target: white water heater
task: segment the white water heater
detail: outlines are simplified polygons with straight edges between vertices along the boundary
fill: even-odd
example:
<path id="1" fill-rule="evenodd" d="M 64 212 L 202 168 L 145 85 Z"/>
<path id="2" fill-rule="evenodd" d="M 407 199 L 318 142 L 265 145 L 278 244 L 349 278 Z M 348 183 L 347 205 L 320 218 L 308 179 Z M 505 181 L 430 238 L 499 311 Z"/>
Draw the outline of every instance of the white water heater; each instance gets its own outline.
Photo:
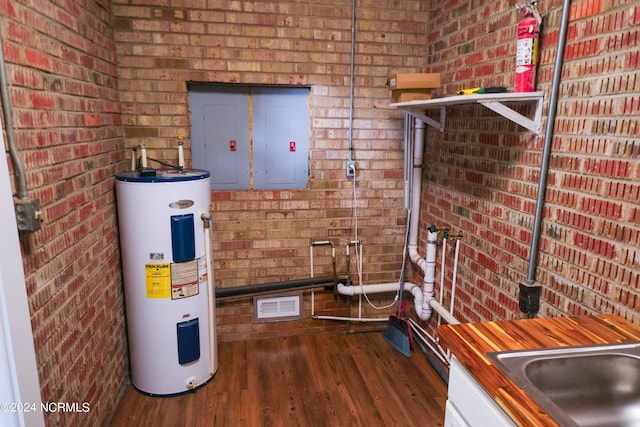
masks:
<path id="1" fill-rule="evenodd" d="M 192 169 L 143 169 L 123 172 L 116 175 L 116 192 L 121 246 L 132 385 L 145 394 L 163 396 L 177 395 L 197 389 L 207 383 L 217 371 L 217 346 L 215 330 L 215 306 L 210 244 L 210 175 L 208 171 Z"/>

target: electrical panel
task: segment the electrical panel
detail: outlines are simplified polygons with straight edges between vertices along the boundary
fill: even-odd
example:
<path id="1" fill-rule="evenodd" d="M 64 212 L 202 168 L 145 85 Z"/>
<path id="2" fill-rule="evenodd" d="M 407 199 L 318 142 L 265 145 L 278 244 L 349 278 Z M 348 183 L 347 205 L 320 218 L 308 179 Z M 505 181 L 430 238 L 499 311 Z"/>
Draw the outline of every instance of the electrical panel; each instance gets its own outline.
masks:
<path id="1" fill-rule="evenodd" d="M 284 188 L 293 189 L 305 188 L 308 176 L 308 149 L 309 129 L 308 106 L 308 89 L 290 88 L 261 88 L 253 88 L 252 104 L 253 108 L 253 119 L 254 189 L 280 189 Z"/>
<path id="2" fill-rule="evenodd" d="M 248 95 L 246 88 L 237 88 L 224 86 L 196 85 L 189 89 L 191 117 L 191 145 L 192 163 L 194 168 L 208 170 L 211 174 L 211 188 L 215 190 L 232 189 L 250 189 L 250 131 Z"/>
<path id="3" fill-rule="evenodd" d="M 211 189 L 297 189 L 306 188 L 309 172 L 309 114 L 308 110 L 309 88 L 255 87 L 195 84 L 189 87 L 191 122 L 192 161 L 194 167 L 211 171 Z"/>

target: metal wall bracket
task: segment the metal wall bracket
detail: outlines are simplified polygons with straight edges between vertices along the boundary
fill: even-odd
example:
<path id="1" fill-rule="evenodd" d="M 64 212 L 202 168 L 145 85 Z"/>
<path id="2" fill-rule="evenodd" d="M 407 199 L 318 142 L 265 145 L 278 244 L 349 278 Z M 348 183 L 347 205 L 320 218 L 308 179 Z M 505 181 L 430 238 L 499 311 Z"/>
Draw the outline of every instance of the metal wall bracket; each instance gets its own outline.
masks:
<path id="1" fill-rule="evenodd" d="M 480 104 L 537 135 L 541 132 L 542 112 L 544 92 L 529 92 L 527 93 L 509 93 L 487 94 L 462 95 L 424 100 L 420 100 L 389 104 L 393 108 L 397 108 L 411 114 L 437 130 L 444 133 L 447 107 L 462 105 Z M 507 103 L 521 103 L 523 102 L 536 102 L 536 107 L 532 118 L 526 117 L 510 107 Z M 440 121 L 435 120 L 426 114 L 430 111 L 440 109 Z"/>

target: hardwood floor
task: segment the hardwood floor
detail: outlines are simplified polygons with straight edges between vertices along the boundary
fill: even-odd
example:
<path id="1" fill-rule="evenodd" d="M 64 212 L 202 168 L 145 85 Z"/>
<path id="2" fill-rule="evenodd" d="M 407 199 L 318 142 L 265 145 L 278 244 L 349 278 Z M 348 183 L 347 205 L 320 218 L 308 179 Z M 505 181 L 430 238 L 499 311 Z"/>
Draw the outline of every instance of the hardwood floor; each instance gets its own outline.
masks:
<path id="1" fill-rule="evenodd" d="M 235 427 L 282 426 L 443 426 L 446 385 L 436 373 L 419 349 L 414 349 L 411 357 L 407 358 L 385 342 L 380 332 L 355 334 L 330 334 L 280 338 L 247 342 L 221 343 L 219 347 L 219 367 L 216 376 L 205 386 L 194 393 L 171 398 L 155 398 L 142 395 L 129 385 L 114 413 L 110 426 L 168 426 L 172 427 L 213 426 Z"/>

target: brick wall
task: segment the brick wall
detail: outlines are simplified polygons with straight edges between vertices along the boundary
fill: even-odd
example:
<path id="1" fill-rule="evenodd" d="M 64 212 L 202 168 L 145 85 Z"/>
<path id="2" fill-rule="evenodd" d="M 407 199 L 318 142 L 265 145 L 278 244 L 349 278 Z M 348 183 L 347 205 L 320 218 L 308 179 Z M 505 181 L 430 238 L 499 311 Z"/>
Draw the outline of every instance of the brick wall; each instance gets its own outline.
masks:
<path id="1" fill-rule="evenodd" d="M 48 413 L 47 425 L 99 425 L 108 419 L 126 375 L 127 358 L 112 176 L 128 164 L 124 149 L 144 142 L 152 156 L 173 160 L 175 138 L 189 135 L 186 81 L 311 86 L 310 180 L 306 191 L 214 191 L 216 286 L 227 287 L 308 277 L 310 241 L 332 239 L 338 248 L 338 273 L 345 273 L 345 243 L 353 237 L 352 186 L 343 174 L 347 157 L 351 5 L 347 2 L 190 2 L 182 7 L 152 6 L 143 1 L 31 2 L 29 9 L 21 3 L 0 0 L 1 24 L 17 141 L 28 171 L 27 180 L 33 196 L 39 198 L 44 212 L 43 229 L 21 239 L 43 400 L 50 402 L 90 402 L 91 413 Z M 573 1 L 542 239 L 538 280 L 543 287 L 541 316 L 612 311 L 639 323 L 639 150 L 638 1 Z M 395 71 L 441 71 L 444 95 L 478 84 L 512 84 L 516 14 L 502 3 L 406 1 L 357 1 L 354 133 L 354 155 L 358 168 L 358 235 L 365 243 L 364 283 L 386 282 L 398 278 L 404 227 L 402 204 L 402 113 L 388 110 L 387 76 Z M 517 283 L 525 279 L 543 140 L 482 109 L 458 106 L 450 110 L 445 134 L 429 131 L 421 224 L 435 223 L 463 233 L 456 313 L 463 321 L 517 317 Z M 309 320 L 310 295 L 306 292 L 304 321 L 253 325 L 251 302 L 246 299 L 219 303 L 220 341 L 345 328 L 342 324 Z M 541 5 L 547 20 L 543 36 L 539 86 L 548 96 L 560 15 L 558 0 Z M 347 301 L 323 292 L 316 296 L 316 311 L 346 315 Z M 329 272 L 330 258 L 319 250 L 316 275 Z M 453 248 L 450 244 L 448 255 L 450 272 Z"/>
<path id="2" fill-rule="evenodd" d="M 249 1 L 221 2 L 192 1 L 181 7 L 156 6 L 144 1 L 115 1 L 114 8 L 124 128 L 128 147 L 144 143 L 151 156 L 175 161 L 175 139 L 182 134 L 189 152 L 189 123 L 186 85 L 187 81 L 263 85 L 299 85 L 311 87 L 310 116 L 310 177 L 307 189 L 294 191 L 213 191 L 211 208 L 214 220 L 215 285 L 220 288 L 306 278 L 310 275 L 309 246 L 311 241 L 330 240 L 336 244 L 338 274 L 346 273 L 345 244 L 354 237 L 352 182 L 346 179 L 345 167 L 348 157 L 351 36 L 351 2 L 334 0 L 261 2 Z M 402 181 L 402 112 L 387 110 L 390 96 L 386 81 L 390 73 L 422 71 L 426 54 L 425 2 L 416 0 L 357 2 L 354 92 L 353 156 L 357 164 L 358 236 L 365 243 L 364 281 L 369 284 L 398 279 L 404 228 Z M 253 325 L 250 299 L 220 303 L 218 309 L 218 331 L 220 341 L 292 333 L 306 333 L 337 326 L 310 320 L 309 292 L 305 294 L 305 321 Z M 330 293 L 315 295 L 319 311 L 345 315 L 346 303 Z M 318 249 L 314 275 L 330 274 L 330 257 Z"/>
<path id="3" fill-rule="evenodd" d="M 126 379 L 127 361 L 122 292 L 112 178 L 123 158 L 123 138 L 120 120 L 115 52 L 109 1 L 70 1 L 61 2 L 38 1 L 28 2 L 0 1 L 1 27 L 16 141 L 26 168 L 26 177 L 31 196 L 40 199 L 44 220 L 40 231 L 20 236 L 42 396 L 44 402 L 89 404 L 89 413 L 58 411 L 44 414 L 47 426 L 101 425 L 114 408 L 122 382 Z"/>
<path id="4" fill-rule="evenodd" d="M 572 3 L 547 193 L 536 283 L 543 286 L 540 316 L 550 316 L 595 313 L 615 313 L 640 324 L 640 227 L 639 214 L 640 145 L 638 123 L 640 115 L 640 2 L 583 0 Z M 423 215 L 423 222 L 445 223 L 464 234 L 460 266 L 457 317 L 472 321 L 519 317 L 517 284 L 526 279 L 544 133 L 537 137 L 479 107 L 461 107 L 450 110 L 446 133 L 429 132 Z M 513 86 L 513 76 L 517 13 L 496 1 L 482 5 L 471 2 L 433 2 L 430 8 L 428 69 L 442 72 L 443 94 L 452 94 L 461 88 L 485 85 Z M 561 1 L 542 1 L 540 11 L 546 16 L 542 38 L 538 88 L 546 93 L 546 115 L 560 22 Z"/>

